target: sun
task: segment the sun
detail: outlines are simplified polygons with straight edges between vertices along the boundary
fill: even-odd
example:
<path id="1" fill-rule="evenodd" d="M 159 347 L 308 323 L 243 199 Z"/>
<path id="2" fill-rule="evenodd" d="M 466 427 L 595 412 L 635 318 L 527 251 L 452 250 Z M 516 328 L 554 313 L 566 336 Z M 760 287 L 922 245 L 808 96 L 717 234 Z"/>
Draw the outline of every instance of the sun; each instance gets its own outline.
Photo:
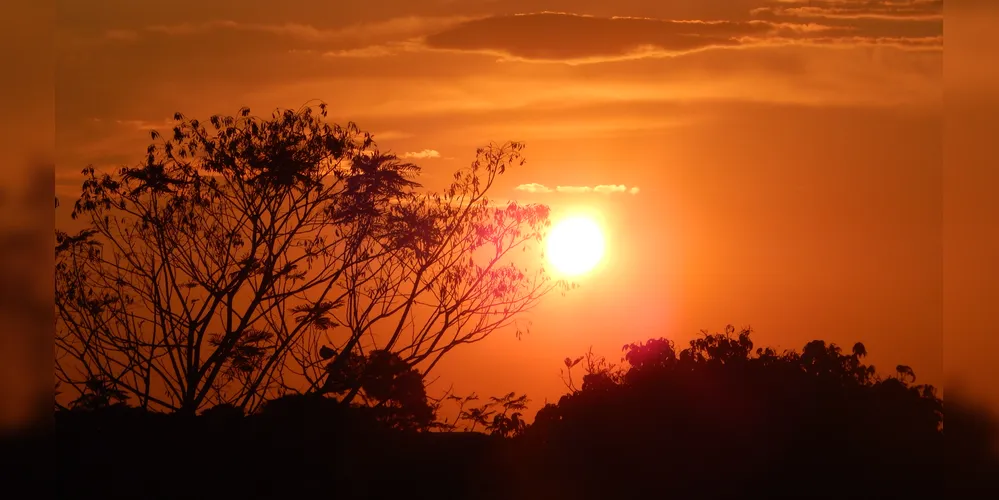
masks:
<path id="1" fill-rule="evenodd" d="M 572 276 L 580 275 L 590 271 L 597 266 L 602 258 L 605 250 L 605 244 L 603 234 L 599 226 L 593 219 L 583 216 L 576 216 L 564 219 L 557 223 L 549 235 L 547 241 L 547 258 L 561 274 Z"/>

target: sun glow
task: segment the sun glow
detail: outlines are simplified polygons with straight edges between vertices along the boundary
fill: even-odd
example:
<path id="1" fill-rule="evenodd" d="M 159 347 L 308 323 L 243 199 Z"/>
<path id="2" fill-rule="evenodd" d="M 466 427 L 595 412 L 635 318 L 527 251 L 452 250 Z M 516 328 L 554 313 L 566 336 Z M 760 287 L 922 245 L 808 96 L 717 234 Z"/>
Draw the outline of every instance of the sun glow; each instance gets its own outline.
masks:
<path id="1" fill-rule="evenodd" d="M 548 259 L 560 274 L 572 276 L 581 275 L 594 269 L 601 260 L 604 254 L 605 246 L 604 236 L 599 226 L 593 219 L 583 216 L 577 216 L 564 219 L 555 225 L 548 237 L 546 254 Z"/>

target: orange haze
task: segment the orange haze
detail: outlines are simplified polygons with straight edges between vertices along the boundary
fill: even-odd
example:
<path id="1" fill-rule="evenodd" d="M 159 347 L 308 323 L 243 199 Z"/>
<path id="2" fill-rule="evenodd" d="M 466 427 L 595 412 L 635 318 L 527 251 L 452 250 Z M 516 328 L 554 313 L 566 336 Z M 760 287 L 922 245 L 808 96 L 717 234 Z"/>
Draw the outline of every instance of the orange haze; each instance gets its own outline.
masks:
<path id="1" fill-rule="evenodd" d="M 441 365 L 434 388 L 489 395 L 525 391 L 537 406 L 565 392 L 558 375 L 562 359 L 592 349 L 617 362 L 622 344 L 665 335 L 683 345 L 701 329 L 753 326 L 757 343 L 795 349 L 816 338 L 847 345 L 863 340 L 874 364 L 891 374 L 898 363 L 912 366 L 921 381 L 942 384 L 942 16 L 939 4 L 914 0 L 876 9 L 861 1 L 815 2 L 812 10 L 795 10 L 795 2 L 759 0 L 621 0 L 614 2 L 566 0 L 426 1 L 383 0 L 359 3 L 254 0 L 232 5 L 181 0 L 169 4 L 68 2 L 59 12 L 57 92 L 57 193 L 67 199 L 79 192 L 79 170 L 90 162 L 100 167 L 141 160 L 151 129 L 167 130 L 174 111 L 193 117 L 235 113 L 244 104 L 263 114 L 276 107 L 297 107 L 314 98 L 328 102 L 336 121 L 351 120 L 375 134 L 376 142 L 424 167 L 426 186 L 438 189 L 488 141 L 525 141 L 527 166 L 508 172 L 493 197 L 551 204 L 555 214 L 581 208 L 599 213 L 607 230 L 606 260 L 599 271 L 579 279 L 582 287 L 566 296 L 552 295 L 530 315 L 531 333 L 518 342 L 511 331 L 458 351 Z M 57 225 L 69 226 L 67 209 L 58 210 Z"/>

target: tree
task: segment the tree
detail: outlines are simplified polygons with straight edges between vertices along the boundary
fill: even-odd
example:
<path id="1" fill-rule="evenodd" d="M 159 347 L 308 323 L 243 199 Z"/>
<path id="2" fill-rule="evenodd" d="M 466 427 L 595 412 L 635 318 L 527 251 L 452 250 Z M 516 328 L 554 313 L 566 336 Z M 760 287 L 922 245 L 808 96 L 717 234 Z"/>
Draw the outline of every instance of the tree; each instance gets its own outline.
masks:
<path id="1" fill-rule="evenodd" d="M 533 447 L 528 455 L 536 462 L 523 467 L 541 469 L 543 464 L 565 464 L 563 479 L 598 497 L 617 496 L 637 497 L 669 485 L 674 495 L 705 498 L 736 498 L 747 495 L 747 485 L 776 484 L 780 495 L 832 498 L 857 497 L 902 497 L 911 492 L 937 492 L 939 470 L 943 468 L 943 403 L 931 385 L 913 385 L 915 376 L 908 367 L 898 366 L 898 377 L 879 377 L 873 366 L 865 365 L 866 347 L 858 342 L 848 354 L 838 346 L 818 340 L 807 343 L 802 350 L 779 353 L 770 348 L 754 348 L 749 327 L 740 331 L 730 326 L 722 333 L 699 336 L 681 350 L 665 337 L 624 346 L 624 366 L 594 372 L 591 367 L 611 366 L 603 362 L 587 362 L 583 371 L 602 375 L 573 388 L 557 402 L 541 409 L 523 436 Z M 570 369 L 593 355 L 564 359 Z M 559 473 L 545 468 L 546 475 Z"/>
<path id="2" fill-rule="evenodd" d="M 446 427 L 452 431 L 456 430 L 458 421 L 464 421 L 471 424 L 464 429 L 469 432 L 474 432 L 477 426 L 481 426 L 485 432 L 495 436 L 506 437 L 518 436 L 524 432 L 527 427 L 522 414 L 530 400 L 524 395 L 519 396 L 514 392 L 510 392 L 501 397 L 490 397 L 488 402 L 476 407 L 464 408 L 468 403 L 478 400 L 478 396 L 473 393 L 467 397 L 449 396 L 449 398 L 459 403 L 459 412 L 456 422 Z"/>
<path id="3" fill-rule="evenodd" d="M 514 259 L 514 252 L 529 252 L 548 226 L 548 208 L 541 205 L 492 205 L 486 195 L 499 175 L 512 165 L 523 165 L 519 142 L 481 148 L 470 168 L 456 173 L 453 184 L 442 194 L 419 193 L 418 167 L 378 150 L 371 137 L 351 123 L 343 127 L 326 123 L 326 105 L 274 112 L 270 119 L 258 118 L 244 107 L 237 116 L 212 116 L 209 127 L 179 114 L 169 139 L 154 132 L 144 163 L 110 174 L 84 168 L 86 179 L 72 215 L 87 222 L 87 228 L 75 235 L 56 233 L 57 378 L 82 395 L 88 381 L 101 380 L 108 391 L 119 391 L 140 407 L 192 413 L 207 406 L 229 404 L 249 413 L 270 397 L 297 392 L 337 395 L 344 403 L 400 397 L 400 391 L 372 389 L 371 374 L 392 363 L 391 376 L 421 381 L 443 356 L 459 345 L 476 342 L 511 324 L 549 292 L 569 285 L 549 278 L 542 267 Z"/>

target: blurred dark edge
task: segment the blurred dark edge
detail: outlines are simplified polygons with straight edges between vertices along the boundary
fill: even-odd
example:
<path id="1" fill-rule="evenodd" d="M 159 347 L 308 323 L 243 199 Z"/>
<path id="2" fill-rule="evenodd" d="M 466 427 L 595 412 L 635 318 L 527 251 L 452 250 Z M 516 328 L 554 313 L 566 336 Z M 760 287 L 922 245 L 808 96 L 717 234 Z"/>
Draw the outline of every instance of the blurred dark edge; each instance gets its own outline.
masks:
<path id="1" fill-rule="evenodd" d="M 0 458 L 3 462 L 0 477 L 8 486 L 10 477 L 23 481 L 52 471 L 46 465 L 51 449 L 52 378 L 51 373 L 51 298 L 54 167 L 55 94 L 54 19 L 56 3 L 43 0 L 7 0 L 0 5 L 4 20 L 11 20 L 0 33 L 0 67 L 4 68 L 0 86 L 0 103 L 9 123 L 0 125 L 0 163 L 6 177 L 0 196 L 0 266 L 0 309 L 4 326 L 0 335 L 0 363 L 3 367 Z M 948 376 L 947 402 L 968 399 L 994 409 L 999 407 L 995 355 L 999 350 L 999 333 L 991 311 L 996 310 L 996 261 L 999 234 L 997 184 L 999 155 L 992 131 L 999 109 L 995 73 L 996 41 L 988 29 L 999 21 L 999 2 L 992 0 L 947 0 L 945 7 L 946 52 L 945 67 L 945 162 L 943 166 L 944 321 L 944 363 Z M 960 434 L 963 419 L 949 419 L 948 433 Z M 41 124 L 25 128 L 22 123 Z"/>
<path id="2" fill-rule="evenodd" d="M 0 171 L 4 177 L 0 190 L 0 323 L 0 454 L 0 479 L 8 492 L 31 492 L 30 497 L 46 497 L 43 490 L 50 485 L 53 472 L 52 395 L 53 270 L 55 105 L 55 2 L 51 0 L 5 0 L 0 5 L 4 27 L 0 32 L 0 106 L 4 113 L 0 124 Z"/>
<path id="3" fill-rule="evenodd" d="M 943 218 L 943 331 L 946 422 L 950 486 L 956 499 L 975 494 L 974 477 L 995 484 L 999 479 L 994 473 L 967 469 L 961 455 L 971 447 L 990 450 L 994 458 L 999 445 L 995 431 L 995 416 L 999 407 L 999 379 L 995 357 L 999 350 L 999 328 L 993 313 L 999 304 L 999 274 L 995 257 L 999 252 L 999 198 L 995 194 L 999 185 L 999 146 L 994 139 L 995 122 L 999 114 L 999 70 L 993 63 L 999 55 L 999 44 L 994 27 L 999 25 L 999 2 L 992 0 L 947 0 L 945 4 L 944 113 Z M 982 440 L 982 428 L 992 428 L 984 434 L 992 436 L 992 443 L 972 443 L 969 439 Z"/>

